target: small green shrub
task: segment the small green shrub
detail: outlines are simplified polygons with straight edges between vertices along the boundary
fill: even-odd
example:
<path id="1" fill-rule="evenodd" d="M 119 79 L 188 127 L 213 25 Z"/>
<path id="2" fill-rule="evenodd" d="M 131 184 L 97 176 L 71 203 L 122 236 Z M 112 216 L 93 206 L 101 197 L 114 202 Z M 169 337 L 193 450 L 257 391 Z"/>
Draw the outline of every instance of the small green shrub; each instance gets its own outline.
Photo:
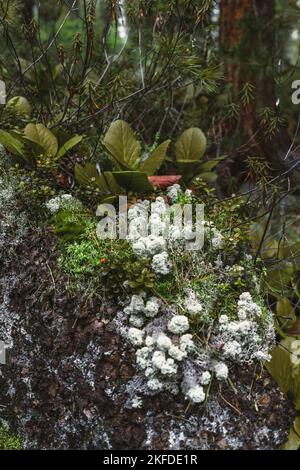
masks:
<path id="1" fill-rule="evenodd" d="M 22 132 L 18 131 L 10 132 L 0 130 L 0 143 L 11 153 L 27 163 L 35 165 L 39 167 L 50 167 L 60 160 L 66 153 L 79 143 L 80 143 L 83 137 L 78 135 L 74 135 L 66 141 L 61 144 L 55 134 L 42 124 L 37 124 L 29 123 Z"/>

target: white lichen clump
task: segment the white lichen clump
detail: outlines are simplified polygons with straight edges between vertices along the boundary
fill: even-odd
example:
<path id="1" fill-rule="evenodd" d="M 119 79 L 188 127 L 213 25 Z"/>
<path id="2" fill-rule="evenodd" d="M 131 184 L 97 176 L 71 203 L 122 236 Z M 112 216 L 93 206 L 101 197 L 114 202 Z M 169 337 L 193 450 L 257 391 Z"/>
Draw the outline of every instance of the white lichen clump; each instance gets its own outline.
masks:
<path id="1" fill-rule="evenodd" d="M 67 208 L 73 204 L 74 200 L 73 196 L 69 194 L 63 194 L 61 195 L 53 198 L 49 200 L 46 204 L 46 208 L 53 214 L 57 213 L 59 210 Z"/>
<path id="2" fill-rule="evenodd" d="M 141 257 L 148 257 L 160 254 L 166 247 L 166 242 L 162 236 L 150 235 L 146 237 L 141 237 L 139 240 L 135 241 L 132 245 L 133 250 L 136 256 Z"/>
<path id="3" fill-rule="evenodd" d="M 143 344 L 143 331 L 133 327 L 128 329 L 128 338 L 131 343 L 135 346 L 139 346 Z"/>
<path id="4" fill-rule="evenodd" d="M 223 362 L 219 362 L 215 364 L 214 369 L 214 370 L 216 377 L 219 381 L 223 381 L 227 380 L 228 376 L 228 369 L 227 365 Z"/>
<path id="5" fill-rule="evenodd" d="M 209 384 L 211 380 L 211 373 L 207 371 L 206 371 L 204 372 L 203 372 L 200 378 L 201 385 L 205 386 Z"/>
<path id="6" fill-rule="evenodd" d="M 147 334 L 145 329 L 139 329 L 130 327 L 127 332 L 128 339 L 132 345 L 138 348 L 136 351 L 136 363 L 139 369 L 143 371 L 146 378 L 149 391 L 154 392 L 165 390 L 170 390 L 170 384 L 176 384 L 177 379 L 178 367 L 193 349 L 194 344 L 192 339 L 192 335 L 188 334 L 183 335 L 189 328 L 188 318 L 181 315 L 176 315 L 167 323 L 167 328 L 171 336 L 165 331 L 155 331 L 151 334 Z M 133 296 L 127 310 L 127 314 L 136 315 L 137 310 L 142 311 L 147 303 L 144 296 Z"/>
<path id="7" fill-rule="evenodd" d="M 192 289 L 188 289 L 187 295 L 184 301 L 184 306 L 187 312 L 190 316 L 199 316 L 203 310 L 203 306 L 202 304 L 195 293 Z"/>
<path id="8" fill-rule="evenodd" d="M 241 294 L 238 303 L 238 318 L 241 320 L 252 320 L 260 317 L 262 313 L 261 308 L 254 302 L 253 302 L 251 294 L 248 292 L 244 292 L 246 293 Z"/>
<path id="9" fill-rule="evenodd" d="M 171 266 L 171 265 L 167 251 L 153 256 L 151 267 L 152 266 L 153 271 L 157 274 L 165 275 L 169 274 Z"/>
<path id="10" fill-rule="evenodd" d="M 161 301 L 157 298 L 152 296 L 147 300 L 145 300 L 145 295 L 146 294 L 142 293 L 139 295 L 134 294 L 131 298 L 130 303 L 124 310 L 125 314 L 129 316 L 129 320 L 130 324 L 137 328 L 141 328 L 144 324 L 146 319 L 150 318 L 154 318 L 158 313 L 161 306 Z"/>
<path id="11" fill-rule="evenodd" d="M 128 216 L 129 223 L 128 240 L 131 243 L 133 251 L 137 257 L 148 258 L 152 258 L 151 266 L 155 273 L 163 276 L 169 274 L 171 267 L 171 263 L 168 255 L 166 238 L 168 223 L 167 215 L 169 210 L 163 198 L 159 197 L 150 205 L 149 201 L 140 201 L 128 210 Z M 149 218 L 149 211 L 151 207 L 151 214 Z"/>
<path id="12" fill-rule="evenodd" d="M 206 237 L 210 240 L 211 245 L 215 250 L 219 250 L 223 248 L 224 246 L 224 238 L 220 231 L 216 228 L 212 222 L 204 222 L 204 223 L 206 227 L 205 233 Z"/>
<path id="13" fill-rule="evenodd" d="M 169 187 L 168 187 L 166 192 L 168 199 L 169 197 L 170 202 L 175 203 L 178 199 L 179 196 L 182 192 L 181 187 L 179 184 L 175 184 Z"/>
<path id="14" fill-rule="evenodd" d="M 194 403 L 202 403 L 205 399 L 205 394 L 202 386 L 197 385 L 189 389 L 186 396 Z"/>
<path id="15" fill-rule="evenodd" d="M 247 292 L 241 294 L 237 304 L 237 310 L 235 320 L 223 313 L 215 324 L 216 335 L 212 335 L 212 342 L 209 349 L 204 352 L 203 346 L 195 343 L 192 336 L 189 332 L 190 325 L 188 316 L 176 314 L 159 324 L 163 326 L 148 329 L 149 322 L 153 322 L 161 310 L 162 306 L 160 300 L 154 297 L 147 298 L 146 294 L 133 295 L 128 306 L 125 311 L 132 326 L 128 330 L 128 339 L 136 349 L 136 363 L 138 368 L 144 375 L 149 393 L 156 393 L 167 391 L 175 393 L 180 376 L 179 371 L 183 372 L 181 389 L 186 398 L 193 404 L 200 404 L 204 402 L 213 379 L 222 382 L 227 381 L 229 374 L 229 365 L 233 363 L 240 364 L 266 360 L 274 334 L 274 328 L 269 316 L 265 315 L 261 307 L 253 301 L 252 296 Z M 188 289 L 184 302 L 184 308 L 187 314 L 193 318 L 202 319 L 204 308 L 201 301 L 193 290 Z M 202 357 L 206 357 L 204 369 L 199 366 Z"/>
<path id="16" fill-rule="evenodd" d="M 268 360 L 270 350 L 274 340 L 274 327 L 271 315 L 253 299 L 249 292 L 245 292 L 240 295 L 234 311 L 235 298 L 233 294 L 229 302 L 219 302 L 223 290 L 218 289 L 218 282 L 231 285 L 232 280 L 245 275 L 245 267 L 238 264 L 226 265 L 226 255 L 221 251 L 226 239 L 212 222 L 203 222 L 202 226 L 209 243 L 204 246 L 203 252 L 191 253 L 186 257 L 188 265 L 186 271 L 176 280 L 179 287 L 177 295 L 171 308 L 166 309 L 163 302 L 158 298 L 142 292 L 132 295 L 128 306 L 124 308 L 126 323 L 125 334 L 136 350 L 136 364 L 139 376 L 143 383 L 143 392 L 152 394 L 164 391 L 174 394 L 181 390 L 184 395 L 192 404 L 199 405 L 207 400 L 214 381 L 230 383 L 229 371 L 232 364 L 248 365 L 256 362 Z M 128 214 L 129 224 L 128 240 L 136 257 L 146 258 L 155 276 L 155 282 L 166 282 L 167 286 L 172 277 L 179 276 L 178 272 L 182 268 L 181 255 L 186 241 L 195 239 L 192 223 L 181 228 L 174 224 L 177 206 L 171 206 L 171 216 L 164 198 L 158 196 L 154 202 L 142 201 L 131 207 Z M 190 198 L 194 200 L 192 192 L 188 190 L 184 193 L 179 185 L 173 185 L 167 189 L 167 196 L 171 204 Z M 208 246 L 208 257 L 205 256 L 205 246 Z M 161 278 L 169 274 L 167 280 Z M 251 288 L 255 292 L 253 282 Z"/>
<path id="17" fill-rule="evenodd" d="M 186 334 L 180 337 L 180 348 L 181 350 L 190 352 L 192 351 L 194 347 L 194 343 L 192 339 L 192 335 L 190 334 Z"/>
<path id="18" fill-rule="evenodd" d="M 191 224 L 186 224 L 182 227 L 176 223 L 176 217 L 173 218 L 175 209 L 169 206 L 162 197 L 157 197 L 155 201 L 151 203 L 148 201 L 140 201 L 130 208 L 128 212 L 128 234 L 127 238 L 131 245 L 134 253 L 137 257 L 146 258 L 150 258 L 152 270 L 159 276 L 165 276 L 171 273 L 172 269 L 172 264 L 170 258 L 170 252 L 175 248 L 182 247 L 188 241 L 195 240 L 195 233 Z M 174 185 L 168 188 L 167 193 L 172 204 L 178 199 L 178 195 L 182 193 L 181 189 L 179 185 Z M 191 190 L 186 190 L 186 196 L 191 198 Z"/>
<path id="19" fill-rule="evenodd" d="M 173 333 L 179 335 L 184 333 L 189 329 L 189 325 L 188 318 L 182 315 L 175 315 L 171 320 L 168 325 L 168 330 Z"/>
<path id="20" fill-rule="evenodd" d="M 143 401 L 141 397 L 139 396 L 134 396 L 131 403 L 132 408 L 137 409 L 142 407 L 143 403 Z"/>
<path id="21" fill-rule="evenodd" d="M 156 342 L 156 343 L 159 349 L 168 351 L 171 347 L 172 346 L 172 342 L 171 340 L 166 334 L 162 333 L 157 337 Z"/>
<path id="22" fill-rule="evenodd" d="M 265 361 L 270 359 L 270 349 L 274 339 L 275 333 L 271 315 L 263 315 L 261 307 L 254 302 L 250 293 L 246 292 L 240 295 L 237 307 L 237 320 L 230 320 L 226 315 L 222 315 L 219 320 L 221 339 L 224 345 L 223 350 L 224 358 L 241 364 L 246 363 L 250 363 L 254 361 Z"/>

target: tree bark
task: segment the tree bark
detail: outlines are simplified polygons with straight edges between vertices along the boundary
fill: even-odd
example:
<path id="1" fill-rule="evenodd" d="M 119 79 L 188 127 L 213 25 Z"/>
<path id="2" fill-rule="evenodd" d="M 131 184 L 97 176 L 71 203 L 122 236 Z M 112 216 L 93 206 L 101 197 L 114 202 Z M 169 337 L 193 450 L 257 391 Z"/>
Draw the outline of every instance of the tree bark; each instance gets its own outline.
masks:
<path id="1" fill-rule="evenodd" d="M 275 0 L 221 0 L 220 7 L 220 47 L 224 63 L 225 78 L 231 92 L 231 99 L 240 106 L 241 110 L 236 128 L 239 133 L 243 149 L 240 161 L 246 156 L 257 155 L 265 156 L 273 168 L 278 170 L 281 166 L 280 159 L 278 155 L 278 140 L 283 148 L 287 148 L 288 136 L 284 129 L 280 129 L 277 136 L 266 138 L 259 117 L 259 112 L 266 107 L 273 111 L 276 116 L 276 97 L 275 74 L 276 33 L 274 25 L 275 11 Z M 253 98 L 247 103 L 242 103 L 242 89 L 248 82 L 253 86 Z M 227 128 L 227 132 L 232 133 L 232 129 Z"/>
<path id="2" fill-rule="evenodd" d="M 26 23 L 30 23 L 30 22 L 33 18 L 33 14 L 34 0 L 24 0 L 24 16 Z"/>

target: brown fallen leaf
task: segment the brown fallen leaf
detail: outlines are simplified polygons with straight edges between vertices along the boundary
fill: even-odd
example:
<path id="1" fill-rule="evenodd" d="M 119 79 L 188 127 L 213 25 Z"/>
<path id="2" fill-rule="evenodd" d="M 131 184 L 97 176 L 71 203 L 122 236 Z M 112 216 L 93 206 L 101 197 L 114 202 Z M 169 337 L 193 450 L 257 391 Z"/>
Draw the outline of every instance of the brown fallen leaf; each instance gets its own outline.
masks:
<path id="1" fill-rule="evenodd" d="M 152 176 L 148 177 L 149 182 L 155 186 L 160 188 L 162 189 L 172 185 L 180 181 L 182 177 L 182 175 L 166 175 L 164 176 Z"/>

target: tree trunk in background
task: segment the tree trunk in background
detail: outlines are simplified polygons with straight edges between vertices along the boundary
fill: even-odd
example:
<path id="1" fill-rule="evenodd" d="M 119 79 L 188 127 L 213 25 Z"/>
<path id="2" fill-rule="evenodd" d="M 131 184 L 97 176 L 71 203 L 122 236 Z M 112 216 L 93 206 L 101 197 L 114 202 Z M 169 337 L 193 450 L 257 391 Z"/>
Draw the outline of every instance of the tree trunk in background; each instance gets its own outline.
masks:
<path id="1" fill-rule="evenodd" d="M 24 15 L 26 23 L 30 23 L 33 17 L 33 14 L 34 0 L 24 0 Z"/>
<path id="2" fill-rule="evenodd" d="M 275 15 L 275 0 L 220 0 L 220 42 L 221 56 L 224 60 L 224 69 L 225 78 L 231 89 L 231 100 L 242 107 L 236 128 L 241 140 L 240 156 L 237 156 L 237 166 L 243 165 L 244 158 L 248 156 L 265 156 L 274 170 L 282 169 L 278 147 L 279 135 L 282 152 L 288 147 L 286 131 L 280 131 L 278 135 L 267 138 L 261 128 L 258 117 L 259 110 L 267 107 L 276 112 L 276 91 L 275 87 L 276 63 L 276 40 L 274 23 Z M 253 99 L 247 104 L 243 104 L 241 98 L 243 87 L 248 83 L 254 86 Z M 231 133 L 233 129 L 226 128 L 225 132 Z"/>

